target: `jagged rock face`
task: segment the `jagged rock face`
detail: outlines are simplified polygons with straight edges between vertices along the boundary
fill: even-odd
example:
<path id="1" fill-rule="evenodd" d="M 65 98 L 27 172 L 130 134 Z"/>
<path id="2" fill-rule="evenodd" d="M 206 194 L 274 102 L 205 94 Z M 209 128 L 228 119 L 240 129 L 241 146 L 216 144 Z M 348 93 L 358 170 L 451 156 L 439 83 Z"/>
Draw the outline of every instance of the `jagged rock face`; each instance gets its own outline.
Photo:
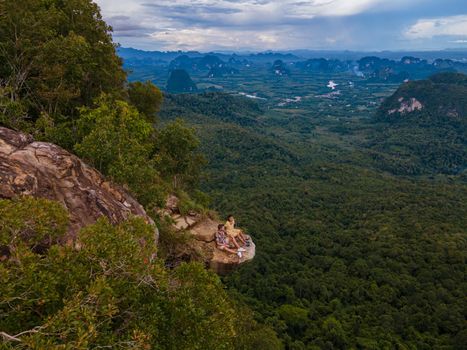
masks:
<path id="1" fill-rule="evenodd" d="M 154 224 L 153 220 L 148 216 L 142 206 L 129 194 L 122 188 L 108 181 L 96 170 L 85 164 L 82 160 L 56 145 L 43 142 L 35 142 L 32 136 L 23 134 L 0 126 L 0 198 L 11 198 L 21 195 L 27 195 L 55 200 L 61 203 L 68 209 L 70 217 L 70 225 L 65 241 L 72 241 L 81 228 L 95 222 L 99 217 L 106 216 L 114 224 L 123 221 L 132 215 L 143 217 L 149 223 Z"/>

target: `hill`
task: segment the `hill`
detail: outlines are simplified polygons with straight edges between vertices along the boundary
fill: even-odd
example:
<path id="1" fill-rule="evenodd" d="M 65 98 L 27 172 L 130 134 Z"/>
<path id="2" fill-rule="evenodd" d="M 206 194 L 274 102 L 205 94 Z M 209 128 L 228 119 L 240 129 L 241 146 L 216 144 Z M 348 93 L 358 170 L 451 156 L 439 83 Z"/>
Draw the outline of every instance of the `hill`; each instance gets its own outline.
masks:
<path id="1" fill-rule="evenodd" d="M 467 75 L 452 73 L 443 73 L 432 76 L 427 80 L 410 82 L 401 86 L 396 92 L 382 103 L 375 118 L 376 125 L 369 141 L 369 147 L 382 154 L 375 153 L 376 157 L 381 156 L 383 160 L 383 167 L 388 170 L 403 174 L 418 174 L 437 173 L 456 174 L 466 170 L 467 164 Z"/>
<path id="2" fill-rule="evenodd" d="M 271 70 L 274 74 L 278 76 L 289 75 L 290 73 L 290 71 L 287 67 L 286 63 L 283 62 L 285 61 L 279 60 L 275 60 L 273 64 L 272 65 Z"/>
<path id="3" fill-rule="evenodd" d="M 170 74 L 170 76 L 167 82 L 167 91 L 174 93 L 182 93 L 195 92 L 197 91 L 197 87 L 185 69 L 174 69 Z"/>

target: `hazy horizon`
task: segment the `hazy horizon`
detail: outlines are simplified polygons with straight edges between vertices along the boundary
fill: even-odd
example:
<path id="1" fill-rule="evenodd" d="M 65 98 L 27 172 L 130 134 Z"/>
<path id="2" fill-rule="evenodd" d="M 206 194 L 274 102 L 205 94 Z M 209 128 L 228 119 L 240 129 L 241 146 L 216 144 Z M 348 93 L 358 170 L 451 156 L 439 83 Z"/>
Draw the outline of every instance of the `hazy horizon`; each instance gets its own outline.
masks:
<path id="1" fill-rule="evenodd" d="M 403 49 L 381 50 L 363 50 L 341 49 L 316 49 L 302 48 L 279 50 L 270 49 L 258 50 L 206 50 L 168 49 L 141 49 L 136 47 L 120 45 L 120 48 L 125 49 L 130 49 L 148 52 L 197 52 L 203 54 L 213 53 L 226 54 L 265 54 L 269 53 L 286 54 L 293 54 L 303 52 L 315 52 L 344 53 L 354 53 L 358 54 L 363 53 L 382 53 L 380 54 L 389 53 L 427 53 L 450 52 L 456 52 L 467 53 L 467 47 L 463 48 L 463 47 L 456 48 L 450 47 L 438 49 L 421 49 L 417 50 Z"/>
<path id="2" fill-rule="evenodd" d="M 103 18 L 114 27 L 114 39 L 123 46 L 146 50 L 173 51 L 218 51 L 241 52 L 249 51 L 260 52 L 266 51 L 321 50 L 373 52 L 378 51 L 434 51 L 448 49 L 467 49 L 467 5 L 464 0 L 413 0 L 409 2 L 404 0 L 355 0 L 351 2 L 346 0 L 312 0 L 308 1 L 286 0 L 160 0 L 156 2 L 148 0 L 96 0 L 102 10 Z"/>

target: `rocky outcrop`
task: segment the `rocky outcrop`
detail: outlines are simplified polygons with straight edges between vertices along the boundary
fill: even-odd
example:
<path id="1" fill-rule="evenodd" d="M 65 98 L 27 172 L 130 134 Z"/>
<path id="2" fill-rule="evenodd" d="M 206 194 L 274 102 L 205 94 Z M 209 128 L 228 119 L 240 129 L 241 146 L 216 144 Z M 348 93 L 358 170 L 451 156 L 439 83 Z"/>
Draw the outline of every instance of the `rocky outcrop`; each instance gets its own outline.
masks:
<path id="1" fill-rule="evenodd" d="M 100 217 L 105 216 L 113 223 L 118 223 L 133 215 L 142 217 L 149 223 L 154 224 L 141 205 L 124 189 L 108 181 L 97 171 L 75 156 L 58 146 L 50 143 L 37 142 L 30 136 L 0 126 L 0 198 L 11 198 L 22 195 L 27 195 L 55 200 L 61 203 L 68 209 L 70 217 L 70 223 L 66 241 L 73 241 L 78 231 L 83 227 L 93 223 Z M 155 230 L 157 240 L 158 236 L 157 228 Z"/>
<path id="2" fill-rule="evenodd" d="M 411 98 L 407 100 L 406 100 L 402 97 L 401 96 L 398 100 L 399 104 L 400 102 L 400 107 L 397 109 L 392 109 L 388 111 L 389 115 L 393 114 L 397 112 L 403 115 L 418 110 L 418 111 L 423 109 L 424 107 L 420 101 L 419 101 L 415 98 Z"/>
<path id="3" fill-rule="evenodd" d="M 185 231 L 191 234 L 195 241 L 196 248 L 202 250 L 207 263 L 212 270 L 218 274 L 225 275 L 233 270 L 241 264 L 251 261 L 255 256 L 255 245 L 252 240 L 250 246 L 245 248 L 246 252 L 243 253 L 241 258 L 234 254 L 224 252 L 218 249 L 215 242 L 215 233 L 220 222 L 208 216 L 193 212 L 183 215 L 178 208 L 178 198 L 174 196 L 169 196 L 166 203 L 166 207 L 158 213 L 163 216 L 169 216 L 172 220 L 174 229 L 178 231 Z"/>

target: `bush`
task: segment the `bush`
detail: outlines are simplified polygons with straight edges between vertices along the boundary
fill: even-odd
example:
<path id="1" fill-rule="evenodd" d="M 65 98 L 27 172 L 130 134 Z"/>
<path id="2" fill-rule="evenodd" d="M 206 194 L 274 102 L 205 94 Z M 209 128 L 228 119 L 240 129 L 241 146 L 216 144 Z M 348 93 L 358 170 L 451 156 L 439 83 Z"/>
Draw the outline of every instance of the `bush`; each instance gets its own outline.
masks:
<path id="1" fill-rule="evenodd" d="M 113 227 L 105 218 L 83 229 L 78 236 L 81 248 L 77 251 L 71 247 L 55 245 L 49 249 L 48 254 L 41 256 L 20 245 L 13 256 L 0 265 L 0 314 L 0 328 L 11 342 L 5 342 L 2 348 L 63 349 L 85 349 L 101 347 L 147 349 L 235 349 L 235 337 L 241 336 L 236 312 L 218 277 L 204 269 L 203 265 L 196 263 L 184 263 L 172 270 L 165 269 L 162 260 L 153 259 L 157 248 L 154 239 L 154 228 L 139 218 L 134 218 Z M 56 222 L 56 211 L 62 213 L 54 203 L 39 201 L 47 207 L 46 211 L 38 211 L 41 232 L 62 232 Z M 18 225 L 15 220 L 6 220 L 2 215 L 2 230 L 11 230 Z M 18 210 L 30 209 L 29 198 L 25 203 L 12 202 L 11 208 Z M 6 204 L 2 201 L 2 214 Z M 252 349 L 247 345 L 241 349 Z"/>
<path id="2" fill-rule="evenodd" d="M 0 200 L 0 246 L 6 246 L 11 249 L 21 244 L 25 243 L 34 250 L 40 246 L 47 247 L 65 235 L 68 224 L 68 215 L 64 207 L 56 202 L 45 199 L 40 199 L 29 197 L 20 197 L 13 200 Z"/>

